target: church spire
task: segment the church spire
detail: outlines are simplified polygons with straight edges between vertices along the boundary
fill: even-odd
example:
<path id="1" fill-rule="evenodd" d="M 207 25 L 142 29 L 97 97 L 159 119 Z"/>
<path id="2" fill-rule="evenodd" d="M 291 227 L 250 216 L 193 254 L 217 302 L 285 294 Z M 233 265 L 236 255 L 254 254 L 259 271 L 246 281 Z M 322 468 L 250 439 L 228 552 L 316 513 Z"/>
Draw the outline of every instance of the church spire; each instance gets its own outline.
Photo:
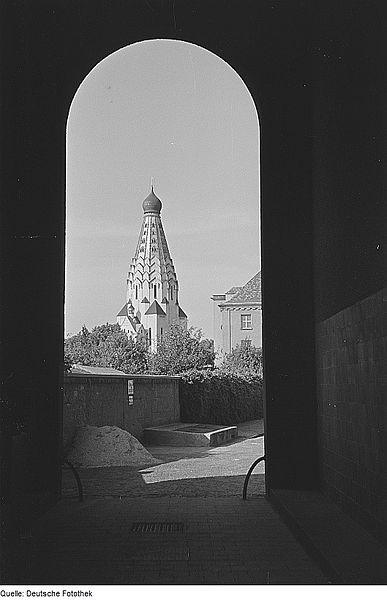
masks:
<path id="1" fill-rule="evenodd" d="M 149 345 L 153 350 L 157 349 L 158 340 L 173 322 L 177 322 L 186 327 L 187 318 L 180 308 L 179 303 L 179 286 L 174 266 L 169 250 L 160 215 L 162 204 L 154 191 L 153 177 L 151 183 L 151 191 L 142 204 L 144 212 L 142 225 L 135 253 L 130 265 L 127 281 L 127 304 L 131 312 L 127 311 L 129 321 L 131 316 L 136 328 L 136 332 L 132 331 L 131 324 L 120 313 L 117 318 L 121 327 L 131 335 L 135 336 L 139 335 L 140 329 L 147 337 Z"/>

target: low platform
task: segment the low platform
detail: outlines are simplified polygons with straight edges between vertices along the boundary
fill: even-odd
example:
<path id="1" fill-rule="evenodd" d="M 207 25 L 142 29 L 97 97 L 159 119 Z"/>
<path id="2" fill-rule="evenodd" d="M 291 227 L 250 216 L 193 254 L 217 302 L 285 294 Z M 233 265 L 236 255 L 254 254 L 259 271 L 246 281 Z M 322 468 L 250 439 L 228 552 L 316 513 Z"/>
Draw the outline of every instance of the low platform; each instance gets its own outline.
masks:
<path id="1" fill-rule="evenodd" d="M 238 431 L 236 426 L 227 426 L 204 424 L 195 424 L 173 423 L 171 424 L 158 426 L 144 429 L 144 443 L 148 445 L 183 446 L 218 446 L 230 441 L 233 438 L 237 437 Z"/>

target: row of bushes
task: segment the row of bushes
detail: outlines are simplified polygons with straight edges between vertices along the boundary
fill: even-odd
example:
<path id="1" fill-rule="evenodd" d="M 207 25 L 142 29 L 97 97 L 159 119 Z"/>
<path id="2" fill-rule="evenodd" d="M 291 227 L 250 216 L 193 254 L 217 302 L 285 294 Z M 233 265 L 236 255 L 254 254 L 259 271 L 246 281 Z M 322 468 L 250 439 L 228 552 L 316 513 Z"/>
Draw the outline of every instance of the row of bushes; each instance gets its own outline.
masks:
<path id="1" fill-rule="evenodd" d="M 106 324 L 95 327 L 90 331 L 85 327 L 76 335 L 65 340 L 65 353 L 68 371 L 75 362 L 92 366 L 110 366 L 130 374 L 136 373 L 178 375 L 182 376 L 180 392 L 181 421 L 216 424 L 232 424 L 262 417 L 262 350 L 243 343 L 233 349 L 224 359 L 218 369 L 214 369 L 215 352 L 212 340 L 203 339 L 201 331 L 191 328 L 187 331 L 176 324 L 171 325 L 155 353 L 150 353 L 144 344 L 131 340 L 118 324 Z"/>
<path id="2" fill-rule="evenodd" d="M 263 383 L 261 377 L 245 377 L 216 370 L 200 371 L 192 370 L 181 375 L 180 390 L 180 409 L 182 422 L 218 424 L 225 425 L 230 425 L 263 417 Z"/>

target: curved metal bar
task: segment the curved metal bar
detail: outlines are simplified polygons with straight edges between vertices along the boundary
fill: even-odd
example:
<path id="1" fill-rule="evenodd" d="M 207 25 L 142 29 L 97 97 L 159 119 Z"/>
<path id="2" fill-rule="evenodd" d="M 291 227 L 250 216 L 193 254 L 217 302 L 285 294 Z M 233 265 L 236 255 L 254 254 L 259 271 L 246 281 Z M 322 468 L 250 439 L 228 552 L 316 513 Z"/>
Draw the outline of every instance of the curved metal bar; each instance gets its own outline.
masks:
<path id="1" fill-rule="evenodd" d="M 243 500 L 246 500 L 247 496 L 247 490 L 249 481 L 252 473 L 255 467 L 261 462 L 265 460 L 265 455 L 264 455 L 253 462 L 253 463 L 249 469 L 245 478 L 243 489 Z"/>
<path id="2" fill-rule="evenodd" d="M 69 466 L 76 480 L 78 489 L 78 494 L 79 502 L 83 502 L 83 488 L 81 480 L 77 471 L 71 462 L 64 458 L 63 462 Z"/>

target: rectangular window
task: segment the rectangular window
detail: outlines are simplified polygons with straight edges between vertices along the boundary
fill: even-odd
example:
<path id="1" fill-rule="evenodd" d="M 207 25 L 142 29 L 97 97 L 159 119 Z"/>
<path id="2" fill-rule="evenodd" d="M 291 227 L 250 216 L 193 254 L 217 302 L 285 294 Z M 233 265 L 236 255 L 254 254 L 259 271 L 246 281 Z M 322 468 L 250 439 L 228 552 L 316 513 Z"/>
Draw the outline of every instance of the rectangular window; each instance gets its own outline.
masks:
<path id="1" fill-rule="evenodd" d="M 241 348 L 244 349 L 251 348 L 251 339 L 244 339 L 246 340 L 241 340 Z"/>
<path id="2" fill-rule="evenodd" d="M 242 314 L 241 317 L 241 329 L 252 329 L 252 315 L 250 314 Z"/>

